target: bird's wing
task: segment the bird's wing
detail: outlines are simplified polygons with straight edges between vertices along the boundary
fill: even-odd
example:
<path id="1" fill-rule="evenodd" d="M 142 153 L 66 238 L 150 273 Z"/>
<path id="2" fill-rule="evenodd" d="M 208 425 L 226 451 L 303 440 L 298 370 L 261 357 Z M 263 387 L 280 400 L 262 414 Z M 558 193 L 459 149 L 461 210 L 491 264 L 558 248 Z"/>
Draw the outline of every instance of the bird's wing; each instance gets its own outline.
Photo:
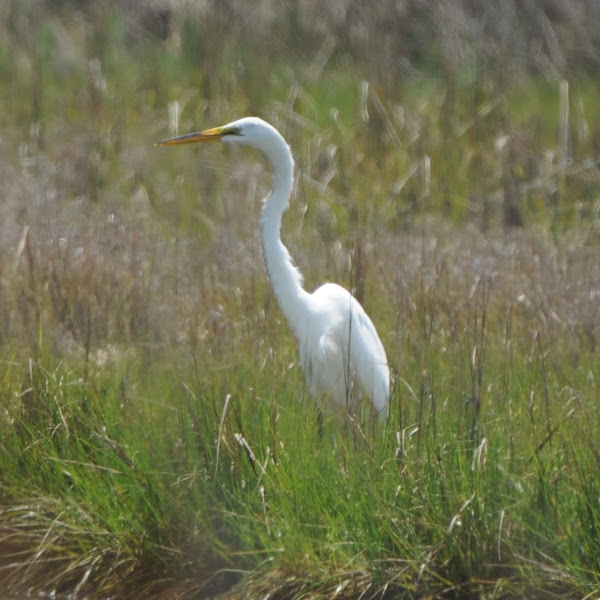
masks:
<path id="1" fill-rule="evenodd" d="M 377 413 L 383 416 L 387 415 L 389 399 L 389 370 L 384 348 L 372 322 L 360 304 L 347 290 L 335 284 L 328 283 L 322 286 L 313 293 L 314 310 L 319 316 L 319 320 L 313 320 L 312 343 L 307 344 L 305 356 L 310 358 L 312 368 L 307 378 L 313 391 L 329 393 L 336 404 L 348 407 L 356 402 L 361 391 L 370 398 Z"/>
<path id="2" fill-rule="evenodd" d="M 387 416 L 389 401 L 389 387 L 390 383 L 389 368 L 385 351 L 383 345 L 371 320 L 358 301 L 352 296 L 350 306 L 348 326 L 350 333 L 350 342 L 348 352 L 351 368 L 365 394 L 370 397 L 377 413 L 383 416 Z"/>

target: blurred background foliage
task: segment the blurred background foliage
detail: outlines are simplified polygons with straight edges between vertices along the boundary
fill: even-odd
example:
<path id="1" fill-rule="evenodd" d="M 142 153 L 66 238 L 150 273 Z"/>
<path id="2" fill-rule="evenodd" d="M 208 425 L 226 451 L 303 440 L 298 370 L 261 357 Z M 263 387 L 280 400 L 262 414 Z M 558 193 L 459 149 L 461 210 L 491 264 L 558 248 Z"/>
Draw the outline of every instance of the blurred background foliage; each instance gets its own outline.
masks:
<path id="1" fill-rule="evenodd" d="M 0 244 L 6 275 L 0 311 L 3 341 L 28 338 L 35 348 L 47 324 L 54 332 L 57 351 L 88 340 L 160 343 L 188 337 L 190 319 L 201 322 L 204 331 L 221 327 L 221 308 L 241 290 L 253 301 L 270 304 L 262 273 L 253 266 L 261 261 L 253 205 L 269 184 L 260 162 L 235 151 L 168 153 L 153 144 L 167 135 L 226 122 L 245 114 L 259 114 L 281 129 L 296 155 L 299 175 L 295 202 L 284 226 L 284 235 L 312 287 L 326 275 L 353 288 L 362 301 L 383 300 L 367 274 L 395 272 L 401 282 L 409 263 L 389 265 L 384 259 L 401 247 L 410 256 L 411 234 L 429 226 L 431 235 L 471 239 L 468 227 L 489 241 L 518 230 L 553 236 L 554 243 L 573 235 L 585 248 L 598 248 L 600 108 L 597 101 L 600 54 L 600 7 L 594 0 L 463 1 L 387 0 L 375 3 L 260 0 L 256 2 L 218 1 L 6 0 L 0 8 L 0 152 Z M 382 318 L 390 323 L 398 318 L 390 312 Z M 403 291 L 388 287 L 388 298 Z"/>

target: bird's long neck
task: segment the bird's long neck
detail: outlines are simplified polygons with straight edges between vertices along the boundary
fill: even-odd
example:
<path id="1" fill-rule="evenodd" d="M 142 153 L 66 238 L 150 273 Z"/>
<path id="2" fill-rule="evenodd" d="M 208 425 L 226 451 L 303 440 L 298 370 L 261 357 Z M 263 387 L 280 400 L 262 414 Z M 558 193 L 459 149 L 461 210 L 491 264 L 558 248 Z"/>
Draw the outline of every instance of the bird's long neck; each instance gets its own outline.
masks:
<path id="1" fill-rule="evenodd" d="M 262 213 L 261 222 L 261 237 L 265 263 L 275 296 L 290 325 L 297 337 L 304 325 L 301 321 L 301 315 L 305 312 L 300 309 L 306 305 L 309 294 L 302 287 L 303 278 L 300 272 L 294 265 L 287 249 L 281 241 L 280 233 L 282 216 L 289 206 L 289 199 L 292 191 L 294 163 L 286 144 L 285 151 L 268 157 L 273 167 L 273 174 L 272 190 L 265 202 Z"/>

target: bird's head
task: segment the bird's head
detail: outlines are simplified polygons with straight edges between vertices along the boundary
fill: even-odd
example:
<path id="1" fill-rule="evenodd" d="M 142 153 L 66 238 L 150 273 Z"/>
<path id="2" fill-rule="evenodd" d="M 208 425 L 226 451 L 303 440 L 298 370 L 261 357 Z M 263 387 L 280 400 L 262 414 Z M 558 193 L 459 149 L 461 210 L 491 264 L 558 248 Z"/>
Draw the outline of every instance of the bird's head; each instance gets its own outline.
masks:
<path id="1" fill-rule="evenodd" d="M 278 131 L 272 126 L 258 117 L 245 117 L 225 125 L 160 141 L 157 145 L 162 146 L 168 146 L 202 142 L 223 141 L 251 146 L 267 152 L 269 147 L 282 139 Z"/>
<path id="2" fill-rule="evenodd" d="M 226 142 L 250 146 L 262 151 L 266 156 L 273 167 L 275 175 L 279 173 L 289 173 L 290 178 L 293 171 L 293 159 L 288 146 L 281 134 L 270 124 L 257 117 L 244 117 L 226 125 L 171 138 L 158 142 L 158 146 L 169 146 L 201 142 L 212 142 L 221 140 Z"/>

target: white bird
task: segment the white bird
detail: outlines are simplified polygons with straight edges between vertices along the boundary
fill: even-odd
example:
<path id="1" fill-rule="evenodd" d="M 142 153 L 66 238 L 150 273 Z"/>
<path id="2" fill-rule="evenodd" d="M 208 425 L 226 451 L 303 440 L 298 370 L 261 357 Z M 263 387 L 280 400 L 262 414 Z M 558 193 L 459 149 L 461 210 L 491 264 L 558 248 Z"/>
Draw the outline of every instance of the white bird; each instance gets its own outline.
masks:
<path id="1" fill-rule="evenodd" d="M 359 302 L 345 289 L 335 283 L 326 283 L 311 294 L 302 287 L 303 279 L 282 242 L 280 232 L 282 215 L 288 209 L 293 183 L 294 161 L 288 145 L 277 129 L 257 117 L 246 117 L 223 126 L 164 140 L 157 145 L 165 146 L 222 140 L 229 143 L 247 145 L 262 151 L 273 169 L 272 189 L 263 206 L 260 224 L 263 254 L 267 272 L 276 298 L 299 343 L 299 354 L 307 382 L 312 394 L 331 413 L 356 413 L 364 394 L 370 399 L 373 407 L 380 420 L 385 420 L 389 411 L 390 375 L 384 347 L 371 320 Z"/>

